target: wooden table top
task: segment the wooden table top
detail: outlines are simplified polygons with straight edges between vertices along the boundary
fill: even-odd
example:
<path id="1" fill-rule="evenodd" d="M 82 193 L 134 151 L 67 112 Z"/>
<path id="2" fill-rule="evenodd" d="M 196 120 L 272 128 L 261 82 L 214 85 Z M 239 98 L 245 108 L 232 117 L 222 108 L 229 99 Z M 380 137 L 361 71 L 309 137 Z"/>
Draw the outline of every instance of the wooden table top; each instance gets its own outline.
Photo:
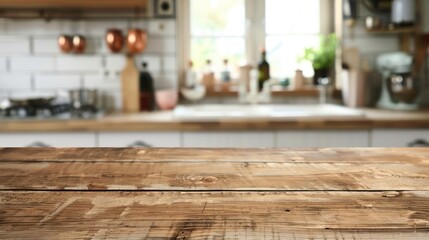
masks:
<path id="1" fill-rule="evenodd" d="M 418 148 L 412 149 L 399 148 L 385 149 L 376 148 L 348 149 L 161 149 L 127 148 L 58 149 L 48 148 L 0 148 L 0 239 L 165 239 L 356 239 L 429 239 L 429 149 Z"/>

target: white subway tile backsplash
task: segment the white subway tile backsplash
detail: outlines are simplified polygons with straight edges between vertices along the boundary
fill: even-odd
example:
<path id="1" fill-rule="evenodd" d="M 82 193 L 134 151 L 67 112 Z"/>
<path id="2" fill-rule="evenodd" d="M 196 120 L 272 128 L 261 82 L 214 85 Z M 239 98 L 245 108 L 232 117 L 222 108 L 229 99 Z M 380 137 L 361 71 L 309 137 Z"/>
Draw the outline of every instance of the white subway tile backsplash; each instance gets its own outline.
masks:
<path id="1" fill-rule="evenodd" d="M 76 89 L 81 87 L 81 78 L 79 74 L 37 74 L 35 77 L 35 87 L 37 90 L 44 89 Z"/>
<path id="2" fill-rule="evenodd" d="M 0 57 L 0 72 L 4 72 L 7 71 L 7 59 L 5 58 Z"/>
<path id="3" fill-rule="evenodd" d="M 53 57 L 38 57 L 33 56 L 29 57 L 14 57 L 10 59 L 10 67 L 11 71 L 51 71 L 55 70 L 55 58 Z"/>
<path id="4" fill-rule="evenodd" d="M 14 73 L 10 74 L 2 73 L 4 74 L 0 74 L 0 89 L 1 91 L 8 90 L 29 90 L 32 88 L 31 75 L 29 74 L 20 74 Z"/>
<path id="5" fill-rule="evenodd" d="M 174 36 L 176 33 L 176 22 L 173 20 L 151 20 L 149 23 L 149 27 L 148 31 L 150 35 L 169 36 Z"/>
<path id="6" fill-rule="evenodd" d="M 178 86 L 178 78 L 177 74 L 164 74 L 157 76 L 156 74 L 154 77 L 154 84 L 156 89 L 176 89 Z"/>
<path id="7" fill-rule="evenodd" d="M 166 57 L 163 57 L 163 70 L 169 72 L 173 72 L 177 71 L 177 64 L 176 57 L 170 56 Z"/>
<path id="8" fill-rule="evenodd" d="M 105 61 L 105 65 L 106 71 L 115 72 L 121 71 L 124 68 L 125 64 L 125 56 L 121 54 L 116 54 L 118 55 L 110 55 L 106 57 Z"/>
<path id="9" fill-rule="evenodd" d="M 102 57 L 100 56 L 80 56 L 74 55 L 72 56 L 65 56 L 57 57 L 57 70 L 60 71 L 99 71 L 103 70 L 103 64 Z"/>
<path id="10" fill-rule="evenodd" d="M 161 71 L 162 67 L 161 66 L 161 57 L 156 55 L 144 55 L 144 53 L 141 57 L 137 57 L 136 62 L 137 66 L 139 69 L 143 69 L 142 65 L 144 61 L 145 62 L 147 63 L 147 67 L 149 72 L 157 72 Z"/>
<path id="11" fill-rule="evenodd" d="M 149 37 L 148 42 L 147 48 L 144 53 L 175 53 L 176 51 L 176 42 L 174 37 L 167 37 L 163 38 L 155 37 Z"/>
<path id="12" fill-rule="evenodd" d="M 83 87 L 86 88 L 96 89 L 111 90 L 117 90 L 121 88 L 121 86 L 120 77 L 116 77 L 112 78 L 107 77 L 102 74 L 87 74 L 83 76 Z"/>
<path id="13" fill-rule="evenodd" d="M 57 54 L 61 53 L 61 49 L 60 51 L 57 41 L 57 38 L 53 37 L 48 38 L 44 37 L 35 37 L 33 40 L 33 53 L 36 54 Z"/>
<path id="14" fill-rule="evenodd" d="M 29 93 L 37 94 L 42 92 L 53 93 L 61 89 L 65 90 L 83 87 L 98 89 L 106 98 L 108 103 L 116 109 L 121 108 L 121 89 L 120 72 L 124 69 L 126 48 L 119 54 L 112 54 L 105 43 L 105 32 L 110 28 L 117 28 L 122 30 L 125 38 L 128 28 L 140 28 L 146 30 L 149 35 L 149 43 L 144 53 L 135 56 L 137 68 L 142 71 L 142 62 L 147 62 L 149 71 L 154 78 L 154 83 L 157 88 L 176 88 L 178 79 L 175 73 L 177 69 L 176 56 L 176 21 L 168 19 L 112 20 L 93 20 L 89 21 L 81 20 L 61 20 L 55 19 L 51 21 L 39 20 L 22 20 L 0 19 L 0 98 L 18 94 L 25 95 Z M 57 39 L 60 34 L 72 35 L 77 34 L 83 35 L 87 41 L 87 47 L 84 54 L 68 54 L 62 53 L 58 46 Z"/>
<path id="15" fill-rule="evenodd" d="M 104 101 L 103 105 L 104 105 L 106 109 L 121 109 L 122 107 L 122 97 L 121 90 L 119 89 L 115 90 L 108 90 L 102 91 L 102 96 L 103 94 Z"/>
<path id="16" fill-rule="evenodd" d="M 0 36 L 0 54 L 29 54 L 31 50 L 30 49 L 30 40 L 28 37 L 12 36 L 6 36 L 2 35 L 4 36 Z"/>
<path id="17" fill-rule="evenodd" d="M 38 20 L 12 20 L 10 19 L 6 21 L 6 34 L 15 34 L 31 36 L 38 35 L 58 35 L 62 33 L 61 22 L 53 20 L 54 21 L 47 21 L 42 19 Z"/>
<path id="18" fill-rule="evenodd" d="M 114 28 L 115 28 L 119 29 L 123 31 L 127 30 L 127 21 L 123 20 L 119 20 L 113 21 L 115 20 L 111 21 L 90 21 L 84 22 L 86 23 L 82 25 L 80 30 L 81 30 L 83 34 L 87 34 L 103 36 L 106 34 L 107 29 Z"/>

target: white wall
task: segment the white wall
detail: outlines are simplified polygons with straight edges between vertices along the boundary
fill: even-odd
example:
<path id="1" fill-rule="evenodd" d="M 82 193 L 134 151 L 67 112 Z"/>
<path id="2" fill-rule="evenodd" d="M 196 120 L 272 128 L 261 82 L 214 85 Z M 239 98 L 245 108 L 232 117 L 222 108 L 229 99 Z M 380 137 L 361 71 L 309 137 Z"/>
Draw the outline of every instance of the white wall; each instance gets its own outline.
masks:
<path id="1" fill-rule="evenodd" d="M 124 64 L 124 54 L 112 54 L 105 45 L 104 38 L 106 30 L 113 27 L 121 29 L 125 32 L 129 26 L 141 28 L 147 30 L 149 37 L 148 47 L 143 54 L 136 56 L 136 61 L 139 67 L 143 60 L 148 62 L 149 68 L 155 79 L 155 88 L 165 88 L 176 87 L 178 80 L 177 71 L 176 20 L 157 20 L 153 19 L 133 21 L 123 20 L 102 21 L 98 20 L 80 21 L 58 20 L 47 21 L 43 20 L 20 20 L 0 19 L 0 99 L 28 92 L 54 92 L 58 89 L 70 89 L 84 87 L 100 89 L 110 100 L 112 107 L 119 108 L 121 104 L 120 95 L 120 72 Z M 56 43 L 57 37 L 61 34 L 81 34 L 87 38 L 87 50 L 85 54 L 74 55 L 61 53 Z"/>

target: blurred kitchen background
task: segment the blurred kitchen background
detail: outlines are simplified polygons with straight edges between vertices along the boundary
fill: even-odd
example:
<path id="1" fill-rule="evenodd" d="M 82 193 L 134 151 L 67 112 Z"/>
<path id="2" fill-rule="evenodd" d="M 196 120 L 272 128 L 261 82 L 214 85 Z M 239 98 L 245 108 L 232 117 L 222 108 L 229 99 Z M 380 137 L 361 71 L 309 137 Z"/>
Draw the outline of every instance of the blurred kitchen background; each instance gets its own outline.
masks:
<path id="1" fill-rule="evenodd" d="M 163 147 L 328 147 L 429 146 L 429 113 L 425 109 L 429 104 L 429 51 L 429 0 L 305 0 L 295 1 L 273 0 L 114 0 L 102 1 L 0 0 L 0 146 L 14 146 Z"/>

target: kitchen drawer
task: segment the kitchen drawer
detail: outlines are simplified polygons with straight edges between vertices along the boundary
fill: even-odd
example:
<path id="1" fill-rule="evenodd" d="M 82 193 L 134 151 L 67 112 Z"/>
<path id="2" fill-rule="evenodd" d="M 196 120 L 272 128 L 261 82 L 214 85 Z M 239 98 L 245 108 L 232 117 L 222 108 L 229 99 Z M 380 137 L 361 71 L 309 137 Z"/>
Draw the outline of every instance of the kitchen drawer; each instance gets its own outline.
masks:
<path id="1" fill-rule="evenodd" d="M 37 146 L 60 147 L 96 147 L 96 133 L 0 133 L 0 147 L 25 147 L 32 146 L 37 147 Z"/>
<path id="2" fill-rule="evenodd" d="M 369 130 L 359 130 L 355 131 L 343 130 L 297 130 L 298 131 L 292 130 L 294 131 L 280 131 L 276 133 L 276 147 L 369 147 Z"/>
<path id="3" fill-rule="evenodd" d="M 274 133 L 269 131 L 259 131 L 255 132 L 187 132 L 183 133 L 183 147 L 207 147 L 211 148 L 220 147 L 235 147 L 239 148 L 256 147 L 274 147 Z"/>
<path id="4" fill-rule="evenodd" d="M 181 147 L 181 136 L 180 132 L 131 132 L 127 133 L 119 132 L 100 132 L 98 135 L 98 142 L 100 147 L 163 147 Z"/>
<path id="5" fill-rule="evenodd" d="M 374 129 L 372 132 L 371 141 L 373 147 L 406 147 L 415 142 L 419 140 L 422 140 L 429 143 L 429 129 Z"/>

